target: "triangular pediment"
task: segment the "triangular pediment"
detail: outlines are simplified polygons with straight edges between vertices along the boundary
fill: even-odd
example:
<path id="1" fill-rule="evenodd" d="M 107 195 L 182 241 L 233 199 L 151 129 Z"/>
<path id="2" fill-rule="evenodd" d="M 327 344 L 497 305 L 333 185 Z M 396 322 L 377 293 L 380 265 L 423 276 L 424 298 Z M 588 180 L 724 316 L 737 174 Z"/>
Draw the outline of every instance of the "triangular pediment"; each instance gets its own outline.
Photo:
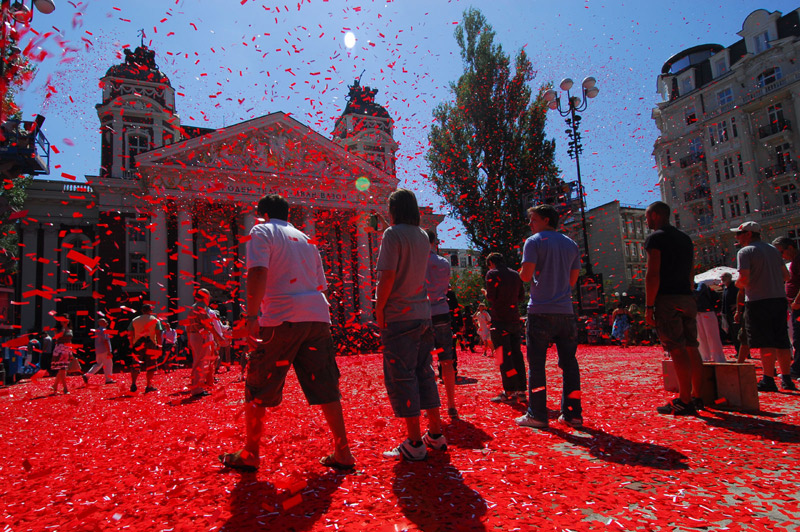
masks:
<path id="1" fill-rule="evenodd" d="M 145 175 L 167 169 L 176 170 L 180 172 L 225 173 L 231 176 L 244 175 L 253 177 L 264 176 L 279 176 L 293 180 L 302 179 L 350 182 L 362 176 L 374 183 L 396 188 L 397 179 L 374 167 L 366 161 L 285 114 L 278 112 L 194 138 L 182 141 L 138 155 L 136 159 L 140 172 Z"/>

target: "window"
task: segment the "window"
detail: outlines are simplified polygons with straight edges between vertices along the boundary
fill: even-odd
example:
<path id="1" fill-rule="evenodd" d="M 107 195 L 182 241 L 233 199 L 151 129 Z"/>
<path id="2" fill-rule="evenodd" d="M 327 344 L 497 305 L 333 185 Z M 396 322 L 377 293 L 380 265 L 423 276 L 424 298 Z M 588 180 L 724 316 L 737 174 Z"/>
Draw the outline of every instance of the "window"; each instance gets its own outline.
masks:
<path id="1" fill-rule="evenodd" d="M 717 130 L 718 140 L 720 143 L 728 141 L 728 136 L 727 121 L 723 121 L 717 124 Z"/>
<path id="2" fill-rule="evenodd" d="M 743 196 L 745 212 L 746 215 L 751 213 L 749 212 L 751 212 L 749 201 L 749 193 L 744 193 Z"/>
<path id="3" fill-rule="evenodd" d="M 714 168 L 716 180 L 717 184 L 721 182 L 721 177 L 719 161 L 715 159 L 714 164 Z"/>
<path id="4" fill-rule="evenodd" d="M 780 67 L 775 67 L 766 70 L 759 74 L 757 78 L 758 83 L 757 85 L 759 88 L 764 87 L 773 83 L 782 78 L 782 76 Z"/>
<path id="5" fill-rule="evenodd" d="M 467 264 L 466 259 L 466 257 L 461 257 L 460 260 L 460 267 L 462 268 L 466 268 Z"/>
<path id="6" fill-rule="evenodd" d="M 741 210 L 739 202 L 739 198 L 737 194 L 728 198 L 728 202 L 731 218 L 741 216 Z"/>
<path id="7" fill-rule="evenodd" d="M 786 143 L 775 147 L 776 160 L 778 165 L 782 167 L 788 167 L 791 163 L 790 144 Z"/>
<path id="8" fill-rule="evenodd" d="M 734 138 L 738 138 L 738 132 L 735 120 L 735 117 L 731 117 L 731 122 L 732 134 Z"/>
<path id="9" fill-rule="evenodd" d="M 770 48 L 769 37 L 769 31 L 764 31 L 754 37 L 754 48 L 756 54 L 763 52 Z"/>
<path id="10" fill-rule="evenodd" d="M 132 133 L 127 136 L 128 146 L 128 156 L 126 164 L 127 168 L 133 168 L 133 162 L 136 155 L 150 150 L 148 137 L 142 133 Z"/>
<path id="11" fill-rule="evenodd" d="M 670 189 L 673 200 L 678 198 L 677 190 L 676 187 L 675 180 L 671 178 L 669 182 Z"/>
<path id="12" fill-rule="evenodd" d="M 685 110 L 685 116 L 686 124 L 688 125 L 697 122 L 696 111 L 694 106 L 691 106 Z"/>
<path id="13" fill-rule="evenodd" d="M 458 259 L 458 255 L 456 254 L 454 254 L 450 256 L 450 261 L 451 267 L 457 267 L 459 266 Z"/>
<path id="14" fill-rule="evenodd" d="M 679 229 L 681 228 L 680 220 L 680 216 L 679 214 L 675 214 L 675 227 Z"/>
<path id="15" fill-rule="evenodd" d="M 146 274 L 147 264 L 143 253 L 129 253 L 129 272 L 130 276 L 135 278 L 139 278 L 143 281 Z"/>
<path id="16" fill-rule="evenodd" d="M 784 206 L 796 204 L 798 201 L 798 196 L 795 184 L 789 184 L 780 187 L 783 203 Z"/>
<path id="17" fill-rule="evenodd" d="M 724 219 L 726 219 L 726 212 L 725 205 L 725 201 L 724 199 L 720 199 L 719 201 L 720 207 L 721 217 Z"/>
<path id="18" fill-rule="evenodd" d="M 709 133 L 709 137 L 711 146 L 715 146 L 716 142 L 715 126 L 710 126 L 708 129 Z"/>
<path id="19" fill-rule="evenodd" d="M 738 166 L 740 176 L 741 175 L 745 174 L 744 173 L 743 163 L 742 158 L 740 153 L 737 153 L 736 155 Z"/>
<path id="20" fill-rule="evenodd" d="M 698 156 L 702 155 L 704 151 L 702 141 L 699 137 L 691 140 L 689 147 L 690 154 L 694 156 Z"/>
<path id="21" fill-rule="evenodd" d="M 800 250 L 800 229 L 790 229 L 788 232 L 788 237 L 793 240 L 796 248 Z"/>
<path id="22" fill-rule="evenodd" d="M 727 180 L 731 179 L 735 177 L 734 168 L 734 162 L 732 157 L 727 156 L 723 158 L 723 168 L 725 179 Z"/>
<path id="23" fill-rule="evenodd" d="M 718 77 L 723 75 L 728 72 L 727 60 L 725 57 L 721 57 L 713 62 L 714 77 Z"/>
<path id="24" fill-rule="evenodd" d="M 681 90 L 681 95 L 685 95 L 693 90 L 693 81 L 691 76 L 687 76 L 680 81 Z"/>
<path id="25" fill-rule="evenodd" d="M 127 225 L 127 230 L 128 242 L 132 243 L 135 242 L 145 242 L 145 227 L 144 222 L 131 220 Z"/>
<path id="26" fill-rule="evenodd" d="M 784 119 L 782 105 L 783 104 L 777 103 L 768 107 L 768 120 L 770 124 L 780 124 Z"/>
<path id="27" fill-rule="evenodd" d="M 722 106 L 732 102 L 733 100 L 733 93 L 731 88 L 727 88 L 717 93 L 718 105 Z"/>
<path id="28" fill-rule="evenodd" d="M 669 149 L 668 151 L 667 149 L 662 157 L 662 167 L 671 167 L 672 165 L 672 161 L 670 153 Z"/>

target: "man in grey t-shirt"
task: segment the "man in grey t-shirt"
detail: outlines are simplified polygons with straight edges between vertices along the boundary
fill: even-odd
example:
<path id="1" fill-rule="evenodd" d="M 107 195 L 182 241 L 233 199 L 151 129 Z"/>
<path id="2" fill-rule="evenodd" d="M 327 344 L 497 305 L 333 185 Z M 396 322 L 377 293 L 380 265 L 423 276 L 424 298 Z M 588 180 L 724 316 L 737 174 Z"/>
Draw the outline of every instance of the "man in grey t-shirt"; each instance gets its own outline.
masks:
<path id="1" fill-rule="evenodd" d="M 389 196 L 389 212 L 392 225 L 384 232 L 377 263 L 379 278 L 376 290 L 376 318 L 381 331 L 385 385 L 395 417 L 405 418 L 408 438 L 397 447 L 382 454 L 388 458 L 404 458 L 411 461 L 424 460 L 427 456 L 426 445 L 437 450 L 446 448 L 446 439 L 442 433 L 439 409 L 440 401 L 432 363 L 434 340 L 430 306 L 425 285 L 430 244 L 427 234 L 419 228 L 420 216 L 415 195 L 410 190 L 398 189 Z M 429 430 L 421 435 L 420 420 L 421 410 L 427 410 Z"/>
<path id="2" fill-rule="evenodd" d="M 764 374 L 758 385 L 759 391 L 777 391 L 775 380 L 775 367 L 776 357 L 781 368 L 783 389 L 795 391 L 796 387 L 790 378 L 791 352 L 787 322 L 788 305 L 783 284 L 789 277 L 789 273 L 778 250 L 760 239 L 761 227 L 757 222 L 746 222 L 730 230 L 736 233 L 736 241 L 741 247 L 737 254 L 737 267 L 740 275 L 735 285 L 745 292 L 746 319 L 745 324 L 750 348 L 760 348 Z"/>

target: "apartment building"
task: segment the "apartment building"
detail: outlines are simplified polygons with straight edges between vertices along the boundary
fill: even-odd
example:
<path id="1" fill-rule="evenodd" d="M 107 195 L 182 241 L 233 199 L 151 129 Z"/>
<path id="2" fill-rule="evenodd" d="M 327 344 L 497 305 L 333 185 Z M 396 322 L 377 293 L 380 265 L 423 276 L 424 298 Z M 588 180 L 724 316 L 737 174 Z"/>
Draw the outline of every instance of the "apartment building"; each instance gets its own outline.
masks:
<path id="1" fill-rule="evenodd" d="M 623 292 L 633 295 L 643 293 L 646 258 L 644 247 L 644 241 L 649 232 L 645 219 L 645 208 L 621 203 L 616 200 L 586 211 L 587 229 L 590 257 L 594 273 L 602 274 L 606 293 Z M 584 249 L 580 215 L 565 218 L 563 226 L 565 233 L 578 243 L 582 253 Z"/>
<path id="2" fill-rule="evenodd" d="M 747 16 L 738 35 L 740 39 L 727 47 L 717 44 L 700 45 L 679 52 L 665 63 L 658 78 L 658 91 L 663 99 L 651 113 L 661 133 L 654 146 L 663 200 L 674 208 L 674 224 L 694 238 L 699 268 L 735 263 L 734 241 L 729 228 L 748 220 L 758 221 L 764 229 L 764 240 L 784 234 L 800 242 L 800 200 L 797 170 L 800 81 L 800 9 L 785 14 L 759 9 Z"/>

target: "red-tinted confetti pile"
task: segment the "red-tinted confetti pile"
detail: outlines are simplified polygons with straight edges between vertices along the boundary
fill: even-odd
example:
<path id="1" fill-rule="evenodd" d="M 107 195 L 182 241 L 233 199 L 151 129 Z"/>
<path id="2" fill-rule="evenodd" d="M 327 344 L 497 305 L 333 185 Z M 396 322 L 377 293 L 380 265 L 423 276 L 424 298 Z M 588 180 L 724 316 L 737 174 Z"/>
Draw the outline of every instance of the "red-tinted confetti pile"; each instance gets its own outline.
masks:
<path id="1" fill-rule="evenodd" d="M 0 391 L 0 530 L 380 530 L 765 530 L 790 530 L 800 512 L 797 495 L 800 395 L 787 393 L 761 394 L 762 413 L 757 416 L 710 410 L 700 419 L 664 417 L 653 412 L 667 397 L 661 387 L 659 348 L 580 347 L 586 429 L 578 432 L 554 420 L 561 380 L 552 353 L 548 368 L 552 428 L 545 432 L 517 427 L 513 422 L 523 407 L 487 401 L 501 390 L 493 358 L 460 352 L 459 372 L 468 381 L 457 386 L 460 421 L 447 424 L 448 451 L 430 453 L 426 463 L 385 461 L 379 454 L 402 440 L 402 424 L 392 418 L 382 381 L 380 355 L 340 357 L 345 415 L 359 472 L 347 476 L 323 468 L 317 461 L 333 448 L 320 410 L 306 406 L 294 376 L 287 384 L 284 404 L 267 416 L 261 469 L 256 475 L 222 471 L 216 456 L 241 446 L 243 384 L 237 382 L 238 371 L 219 374 L 219 386 L 213 395 L 193 402 L 180 392 L 188 381 L 188 369 L 157 377 L 158 393 L 132 396 L 122 384 L 128 375 L 116 375 L 119 384 L 102 387 L 100 376 L 86 389 L 78 377 L 69 377 L 71 395 L 50 397 L 53 378 L 41 378 Z"/>

